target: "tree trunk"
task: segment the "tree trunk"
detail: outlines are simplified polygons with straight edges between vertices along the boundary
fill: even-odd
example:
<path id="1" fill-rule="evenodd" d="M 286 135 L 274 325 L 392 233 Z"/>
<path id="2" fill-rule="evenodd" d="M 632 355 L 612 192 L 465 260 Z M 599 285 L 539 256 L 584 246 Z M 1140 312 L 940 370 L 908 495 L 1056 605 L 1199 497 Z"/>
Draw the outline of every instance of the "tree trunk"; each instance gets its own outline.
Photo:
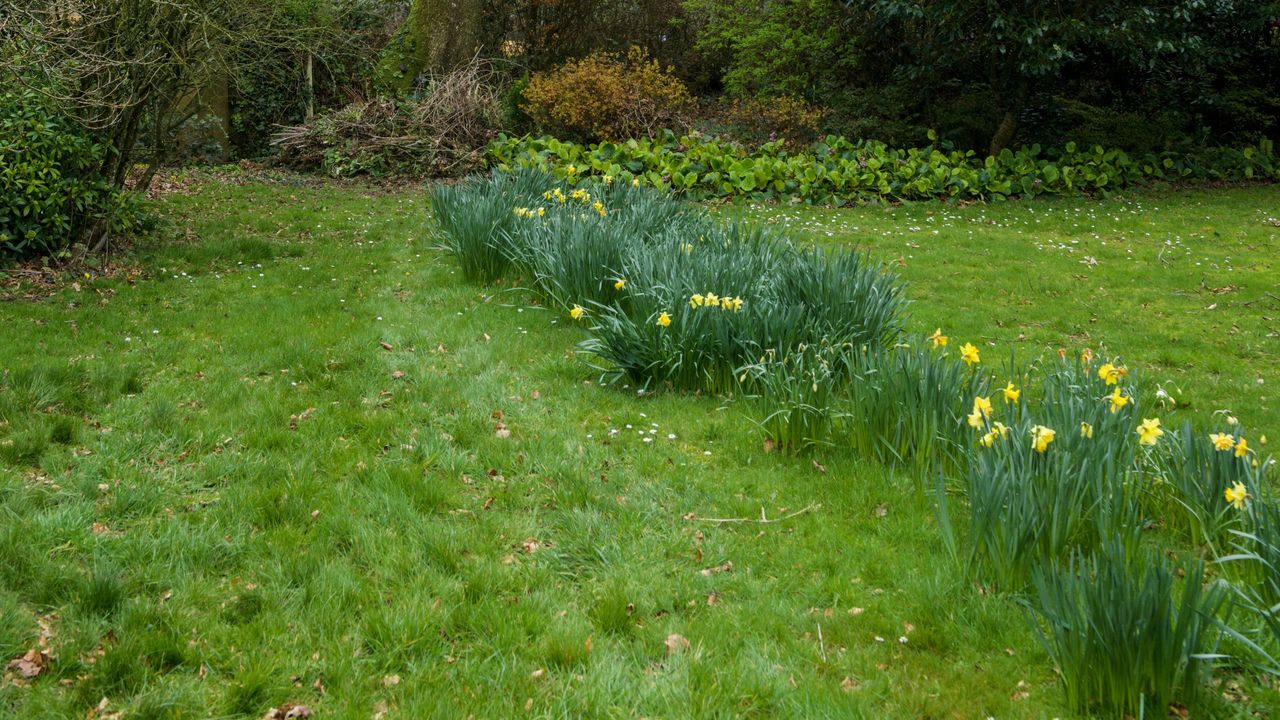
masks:
<path id="1" fill-rule="evenodd" d="M 377 85 L 383 90 L 402 92 L 411 90 L 417 77 L 424 72 L 439 72 L 454 68 L 470 60 L 483 44 L 483 34 L 487 3 L 483 0 L 413 0 L 408 16 L 383 54 L 375 74 Z"/>
<path id="2" fill-rule="evenodd" d="M 998 155 L 1012 140 L 1018 124 L 1017 115 L 1015 109 L 1008 109 L 1004 114 L 991 140 L 989 154 L 992 156 Z"/>

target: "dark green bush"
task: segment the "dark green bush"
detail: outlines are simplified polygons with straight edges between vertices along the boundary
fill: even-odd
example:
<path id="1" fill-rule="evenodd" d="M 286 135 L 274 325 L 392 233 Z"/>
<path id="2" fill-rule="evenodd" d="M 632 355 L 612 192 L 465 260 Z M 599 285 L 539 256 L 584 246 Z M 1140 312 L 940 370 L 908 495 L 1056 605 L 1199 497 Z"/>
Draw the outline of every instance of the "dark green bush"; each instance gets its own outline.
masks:
<path id="1" fill-rule="evenodd" d="M 103 230 L 119 229 L 132 223 L 126 198 L 97 172 L 109 150 L 52 109 L 36 93 L 0 93 L 0 259 L 19 259 L 41 255 L 56 255 L 63 252 L 75 241 L 100 224 Z"/>

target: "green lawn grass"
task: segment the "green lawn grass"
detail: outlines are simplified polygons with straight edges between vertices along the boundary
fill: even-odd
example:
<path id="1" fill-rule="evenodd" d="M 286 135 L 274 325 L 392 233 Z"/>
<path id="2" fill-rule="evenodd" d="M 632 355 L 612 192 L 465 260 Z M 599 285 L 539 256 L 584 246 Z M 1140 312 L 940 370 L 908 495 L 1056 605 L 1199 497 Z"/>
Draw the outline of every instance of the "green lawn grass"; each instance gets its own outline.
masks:
<path id="1" fill-rule="evenodd" d="M 128 717 L 256 717 L 285 702 L 305 703 L 323 717 L 1026 717 L 1067 716 L 1052 669 L 1015 598 L 980 594 L 945 548 L 920 478 L 858 460 L 837 448 L 798 458 L 764 453 L 759 432 L 731 400 L 605 388 L 572 351 L 581 332 L 518 289 L 468 287 L 434 244 L 422 190 L 211 182 L 161 201 L 160 209 L 188 238 L 140 248 L 143 280 L 91 279 L 42 301 L 0 305 L 0 663 L 45 641 L 55 660 L 30 683 L 0 683 L 0 716 L 81 718 L 104 697 Z M 825 243 L 851 243 L 898 264 L 913 299 L 911 329 L 942 327 L 956 342 L 983 341 L 986 361 L 1103 344 L 1201 414 L 1227 408 L 1253 429 L 1280 437 L 1280 338 L 1278 188 L 1258 187 L 952 208 L 933 204 L 846 210 L 728 208 Z M 1249 702 L 1220 702 L 1222 716 L 1275 713 L 1280 694 L 1244 673 L 1226 676 Z M 707 519 L 780 519 L 779 523 L 712 522 Z"/>

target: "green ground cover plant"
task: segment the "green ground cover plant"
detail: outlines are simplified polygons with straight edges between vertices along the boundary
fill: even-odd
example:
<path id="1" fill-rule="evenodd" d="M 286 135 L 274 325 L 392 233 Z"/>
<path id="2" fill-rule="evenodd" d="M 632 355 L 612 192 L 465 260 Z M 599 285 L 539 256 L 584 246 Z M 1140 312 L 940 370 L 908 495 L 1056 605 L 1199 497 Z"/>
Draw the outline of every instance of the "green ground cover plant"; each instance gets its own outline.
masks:
<path id="1" fill-rule="evenodd" d="M 939 143 L 932 130 L 926 147 L 894 148 L 882 142 L 829 136 L 796 152 L 780 139 L 752 148 L 727 139 L 694 134 L 678 137 L 669 131 L 660 137 L 583 145 L 546 137 L 501 137 L 489 147 L 490 165 L 500 168 L 532 167 L 546 169 L 571 181 L 590 176 L 608 176 L 668 190 L 694 200 L 737 198 L 834 205 L 883 200 L 999 200 L 1047 195 L 1103 194 L 1124 188 L 1160 182 L 1210 180 L 1280 180 L 1273 142 L 1263 138 L 1256 146 L 1207 150 L 1196 154 L 1168 153 L 1131 156 L 1123 151 L 1068 142 L 1058 150 L 1034 145 L 987 156 Z"/>
<path id="2" fill-rule="evenodd" d="M 1068 717 L 1077 711 L 1052 668 L 1066 657 L 1052 641 L 1042 645 L 1013 593 L 976 591 L 935 516 L 933 478 L 831 444 L 811 444 L 803 453 L 765 452 L 749 401 L 646 391 L 622 377 L 606 388 L 574 352 L 600 307 L 578 323 L 523 271 L 487 285 L 469 284 L 423 212 L 426 192 L 208 182 L 159 202 L 162 214 L 189 227 L 200 240 L 143 249 L 144 279 L 92 278 L 43 302 L 5 304 L 0 342 L 0 558 L 0 646 L 6 660 L 43 646 L 52 660 L 37 678 L 0 685 L 0 707 L 19 716 L 82 717 L 101 700 L 139 717 L 253 716 L 298 701 L 327 716 L 583 715 L 932 716 Z M 1186 420 L 1259 437 L 1276 426 L 1274 326 L 1275 189 L 1259 187 L 955 208 L 938 204 L 832 210 L 772 207 L 716 209 L 719 216 L 769 228 L 795 244 L 868 254 L 906 280 L 917 349 L 935 329 L 982 350 L 993 396 L 1009 380 L 1036 389 L 999 359 L 1003 354 L 1055 362 L 1057 347 L 1090 348 L 1143 374 L 1142 410 L 1161 402 L 1166 431 Z M 1242 665 L 1217 669 L 1219 688 L 1196 700 L 1208 716 L 1268 715 L 1280 702 L 1273 687 Z M 1147 542 L 1195 555 L 1177 528 L 1145 532 Z M 1208 564 L 1208 574 L 1261 573 L 1259 560 Z M 1192 615 L 1151 612 L 1153 632 Z M 1247 639 L 1271 649 L 1260 613 Z M 1262 558 L 1265 545 L 1230 535 Z"/>

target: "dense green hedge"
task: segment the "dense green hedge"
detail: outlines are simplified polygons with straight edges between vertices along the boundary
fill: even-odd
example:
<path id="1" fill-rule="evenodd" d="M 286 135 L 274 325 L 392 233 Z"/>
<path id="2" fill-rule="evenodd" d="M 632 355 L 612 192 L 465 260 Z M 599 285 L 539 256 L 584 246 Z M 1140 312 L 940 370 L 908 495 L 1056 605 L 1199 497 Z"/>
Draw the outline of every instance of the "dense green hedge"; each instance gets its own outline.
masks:
<path id="1" fill-rule="evenodd" d="M 543 167 L 562 177 L 609 176 L 669 190 L 693 199 L 745 197 L 755 200 L 785 200 L 824 204 L 839 204 L 876 199 L 913 200 L 934 198 L 1003 200 L 1009 197 L 1095 193 L 1154 182 L 1189 180 L 1280 180 L 1280 165 L 1270 140 L 1251 147 L 1207 149 L 1194 156 L 1172 154 L 1137 156 L 1099 147 L 1081 148 L 1070 142 L 1062 150 L 1043 150 L 1039 145 L 986 157 L 936 144 L 920 148 L 896 149 L 875 141 L 851 141 L 834 135 L 794 152 L 779 141 L 751 149 L 740 144 L 696 134 L 678 138 L 668 132 L 661 138 L 584 145 L 547 138 L 500 138 L 489 147 L 489 163 L 497 168 Z"/>
<path id="2" fill-rule="evenodd" d="M 36 93 L 0 93 L 0 260 L 61 253 L 97 222 L 104 221 L 111 230 L 133 223 L 137 209 L 130 207 L 129 199 L 100 175 L 99 169 L 109 149 L 73 125 L 69 119 L 52 109 Z"/>

